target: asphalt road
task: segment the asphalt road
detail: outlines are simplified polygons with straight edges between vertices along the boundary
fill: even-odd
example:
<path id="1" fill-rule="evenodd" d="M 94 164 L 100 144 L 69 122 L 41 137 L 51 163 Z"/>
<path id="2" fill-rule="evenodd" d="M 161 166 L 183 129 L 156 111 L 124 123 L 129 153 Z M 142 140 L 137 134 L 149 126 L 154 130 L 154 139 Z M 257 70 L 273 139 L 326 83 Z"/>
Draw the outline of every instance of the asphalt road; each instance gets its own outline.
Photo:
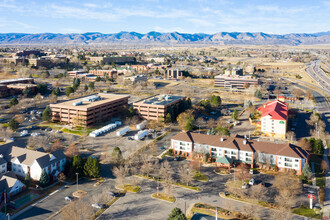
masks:
<path id="1" fill-rule="evenodd" d="M 61 190 L 30 209 L 22 214 L 16 217 L 15 219 L 37 220 L 44 220 L 48 218 L 58 211 L 68 203 L 64 198 L 67 196 L 72 196 L 72 193 L 76 191 L 77 190 L 76 185 L 72 185 L 68 187 Z M 78 187 L 83 190 L 89 193 L 90 193 L 95 190 L 94 183 L 95 185 L 95 181 L 91 181 L 84 179 L 80 179 L 79 182 Z"/>
<path id="2" fill-rule="evenodd" d="M 322 87 L 325 92 L 330 93 L 330 79 L 324 72 L 320 67 L 321 60 L 317 60 L 310 63 L 308 67 L 306 68 L 306 72 Z"/>
<path id="3" fill-rule="evenodd" d="M 322 119 L 323 119 L 326 125 L 326 131 L 330 132 L 330 106 L 327 100 L 327 98 L 317 91 L 316 90 L 312 90 L 313 95 L 316 103 L 316 110 L 322 115 Z M 299 80 L 293 79 L 286 79 L 292 82 L 293 84 L 294 85 L 304 90 L 306 90 L 311 89 L 308 87 L 304 85 L 306 85 L 316 87 L 313 85 Z"/>

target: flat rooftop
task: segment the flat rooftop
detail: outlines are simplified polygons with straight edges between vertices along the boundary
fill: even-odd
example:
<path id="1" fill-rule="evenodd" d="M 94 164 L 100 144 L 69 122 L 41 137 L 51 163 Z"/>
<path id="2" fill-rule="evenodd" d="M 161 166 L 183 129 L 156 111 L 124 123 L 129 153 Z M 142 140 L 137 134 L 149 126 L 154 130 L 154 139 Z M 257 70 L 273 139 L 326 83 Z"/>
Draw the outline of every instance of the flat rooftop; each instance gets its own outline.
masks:
<path id="1" fill-rule="evenodd" d="M 100 93 L 98 94 L 97 94 L 86 96 L 80 98 L 74 99 L 67 101 L 55 104 L 51 104 L 50 107 L 65 108 L 81 110 L 87 110 L 94 107 L 110 102 L 111 102 L 124 98 L 128 98 L 131 96 L 127 95 L 123 95 L 104 93 Z M 86 98 L 92 97 L 99 96 L 101 99 L 93 101 L 86 101 Z M 79 103 L 79 104 L 75 106 L 74 103 Z"/>
<path id="2" fill-rule="evenodd" d="M 138 101 L 140 102 L 133 103 L 133 105 L 135 104 L 140 105 L 144 104 L 155 105 L 159 105 L 164 106 L 173 102 L 181 99 L 185 97 L 185 96 L 167 95 L 158 95 L 144 100 Z"/>
<path id="3" fill-rule="evenodd" d="M 14 78 L 16 79 L 12 79 L 0 80 L 0 84 L 3 83 L 13 82 L 17 82 L 21 81 L 30 80 L 34 78 Z"/>

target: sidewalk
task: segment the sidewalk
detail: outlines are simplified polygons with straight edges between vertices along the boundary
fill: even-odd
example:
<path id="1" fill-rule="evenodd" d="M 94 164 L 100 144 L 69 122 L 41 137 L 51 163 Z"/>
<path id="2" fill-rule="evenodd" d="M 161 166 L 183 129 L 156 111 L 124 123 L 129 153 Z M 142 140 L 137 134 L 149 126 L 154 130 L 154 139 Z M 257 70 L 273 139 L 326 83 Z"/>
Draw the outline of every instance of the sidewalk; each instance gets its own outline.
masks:
<path id="1" fill-rule="evenodd" d="M 325 198 L 323 210 L 323 219 L 330 219 L 330 176 L 328 171 L 327 171 L 325 183 Z M 330 149 L 325 149 L 324 151 L 323 158 L 327 163 L 329 166 L 329 161 L 327 156 L 328 154 L 328 150 Z"/>

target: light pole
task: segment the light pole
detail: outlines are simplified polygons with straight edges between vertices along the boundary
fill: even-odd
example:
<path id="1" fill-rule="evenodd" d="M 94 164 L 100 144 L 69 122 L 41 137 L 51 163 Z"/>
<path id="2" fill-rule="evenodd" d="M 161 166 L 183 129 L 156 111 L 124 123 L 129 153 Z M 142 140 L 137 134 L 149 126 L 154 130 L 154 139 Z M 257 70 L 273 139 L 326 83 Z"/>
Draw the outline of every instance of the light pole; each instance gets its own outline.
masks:
<path id="1" fill-rule="evenodd" d="M 234 168 L 234 183 L 235 181 L 235 171 L 236 173 L 235 168 L 235 164 L 233 164 Z"/>
<path id="2" fill-rule="evenodd" d="M 76 180 L 77 184 L 76 183 L 77 187 L 77 192 L 78 190 L 78 177 L 79 173 L 76 173 L 76 178 L 77 176 Z"/>

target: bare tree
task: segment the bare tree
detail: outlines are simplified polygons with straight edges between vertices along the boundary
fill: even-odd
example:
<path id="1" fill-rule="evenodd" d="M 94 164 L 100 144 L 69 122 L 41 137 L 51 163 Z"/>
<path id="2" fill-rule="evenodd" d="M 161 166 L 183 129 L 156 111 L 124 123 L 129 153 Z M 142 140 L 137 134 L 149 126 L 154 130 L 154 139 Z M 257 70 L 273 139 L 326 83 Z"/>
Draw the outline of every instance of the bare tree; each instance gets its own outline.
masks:
<path id="1" fill-rule="evenodd" d="M 250 192 L 249 192 L 251 197 L 260 201 L 261 201 L 265 200 L 268 192 L 268 189 L 260 184 L 258 185 L 256 185 L 251 188 Z"/>
<path id="2" fill-rule="evenodd" d="M 63 144 L 62 144 L 60 139 L 57 139 L 53 144 L 51 148 L 51 152 L 54 152 L 58 150 L 64 150 L 64 148 Z"/>
<path id="3" fill-rule="evenodd" d="M 309 140 L 305 138 L 301 138 L 299 141 L 298 146 L 300 146 L 302 149 L 310 151 L 311 149 L 311 145 L 309 141 L 307 141 Z"/>
<path id="4" fill-rule="evenodd" d="M 329 166 L 327 162 L 324 160 L 322 160 L 321 165 L 322 173 L 324 173 L 329 170 Z"/>
<path id="5" fill-rule="evenodd" d="M 286 137 L 289 141 L 294 142 L 296 138 L 296 135 L 294 131 L 289 131 L 286 133 Z"/>
<path id="6" fill-rule="evenodd" d="M 182 166 L 178 169 L 180 178 L 180 181 L 187 184 L 187 186 L 192 182 L 193 178 L 192 174 L 189 168 L 189 166 L 185 165 L 183 166 Z"/>
<path id="7" fill-rule="evenodd" d="M 124 185 L 125 183 L 125 177 L 128 175 L 129 169 L 127 165 L 123 166 L 115 167 L 113 169 L 113 173 L 116 178 L 116 181 L 117 185 Z"/>
<path id="8" fill-rule="evenodd" d="M 91 206 L 87 203 L 82 201 L 83 200 L 79 200 L 77 201 L 71 202 L 62 209 L 61 214 L 62 218 L 65 220 L 82 220 L 91 219 L 93 216 L 94 218 L 95 213 Z"/>
<path id="9" fill-rule="evenodd" d="M 204 119 L 202 117 L 198 117 L 195 122 L 196 126 L 200 128 L 199 129 L 204 127 L 206 123 Z"/>
<path id="10" fill-rule="evenodd" d="M 250 178 L 249 168 L 247 164 L 242 163 L 236 167 L 235 172 L 234 174 L 237 179 L 242 180 L 246 180 Z"/>
<path id="11" fill-rule="evenodd" d="M 79 150 L 77 146 L 76 147 L 76 143 L 73 143 L 69 145 L 67 151 L 66 149 L 65 155 L 70 158 L 73 158 L 73 156 L 78 155 L 79 155 Z"/>
<path id="12" fill-rule="evenodd" d="M 161 177 L 166 181 L 164 182 L 170 182 L 168 181 L 172 179 L 172 173 L 173 171 L 168 161 L 167 160 L 161 164 L 160 167 L 159 173 Z"/>
<path id="13" fill-rule="evenodd" d="M 248 205 L 244 205 L 242 209 L 242 211 L 247 219 L 255 219 L 255 216 L 257 212 L 256 211 L 254 206 L 249 204 L 250 205 L 246 204 Z"/>
<path id="14" fill-rule="evenodd" d="M 279 174 L 275 176 L 275 183 L 274 185 L 277 191 L 277 195 L 275 197 L 275 202 L 280 206 L 285 208 L 289 208 L 297 204 L 297 195 L 299 195 L 302 191 L 302 186 L 300 180 L 294 177 L 293 177 L 286 173 L 282 173 L 284 174 Z"/>
<path id="15" fill-rule="evenodd" d="M 212 118 L 207 121 L 207 126 L 209 129 L 215 127 L 216 125 L 216 123 L 214 119 Z"/>

